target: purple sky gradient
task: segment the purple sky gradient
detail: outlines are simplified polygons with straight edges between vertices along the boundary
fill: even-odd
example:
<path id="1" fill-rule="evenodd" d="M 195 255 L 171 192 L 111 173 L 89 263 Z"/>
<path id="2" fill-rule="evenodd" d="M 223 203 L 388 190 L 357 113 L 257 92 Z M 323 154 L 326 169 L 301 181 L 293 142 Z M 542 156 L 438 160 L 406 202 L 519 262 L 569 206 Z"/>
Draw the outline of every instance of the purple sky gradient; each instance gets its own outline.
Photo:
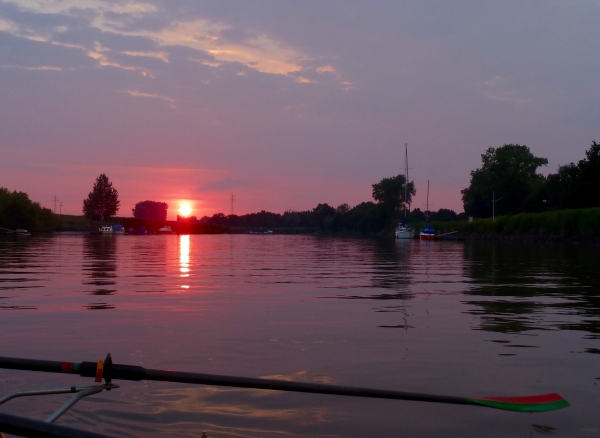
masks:
<path id="1" fill-rule="evenodd" d="M 543 173 L 554 172 L 558 165 L 581 159 L 593 140 L 600 140 L 600 48 L 597 29 L 600 18 L 600 1 L 445 2 L 255 1 L 158 1 L 136 2 L 73 0 L 33 1 L 0 1 L 0 186 L 29 193 L 31 198 L 50 208 L 55 194 L 63 201 L 62 213 L 80 214 L 82 202 L 100 173 L 106 173 L 119 191 L 122 202 L 121 215 L 129 215 L 135 203 L 146 199 L 169 202 L 171 218 L 182 200 L 192 201 L 196 216 L 230 211 L 229 195 L 236 193 L 235 213 L 310 209 L 322 201 L 334 206 L 371 200 L 371 184 L 401 171 L 405 142 L 409 145 L 410 177 L 416 182 L 417 196 L 413 206 L 424 209 L 427 181 L 431 180 L 430 209 L 448 208 L 463 211 L 459 192 L 469 184 L 469 172 L 480 165 L 480 156 L 487 147 L 512 143 L 527 144 L 534 154 L 550 159 Z"/>

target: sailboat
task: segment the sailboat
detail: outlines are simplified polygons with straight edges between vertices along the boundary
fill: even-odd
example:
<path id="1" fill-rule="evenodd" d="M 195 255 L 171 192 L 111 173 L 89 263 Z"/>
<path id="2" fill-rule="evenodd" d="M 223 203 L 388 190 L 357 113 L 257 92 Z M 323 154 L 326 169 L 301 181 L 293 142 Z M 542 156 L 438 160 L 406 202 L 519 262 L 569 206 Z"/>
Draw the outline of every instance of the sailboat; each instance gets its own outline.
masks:
<path id="1" fill-rule="evenodd" d="M 398 226 L 395 233 L 397 239 L 413 239 L 415 234 L 414 230 L 411 226 L 408 221 L 408 214 L 410 210 L 410 204 L 408 204 L 408 213 L 405 205 L 404 212 L 404 218 L 402 222 Z M 408 177 L 408 166 L 407 143 L 405 146 L 405 193 L 404 200 L 407 200 L 409 180 Z"/>
<path id="2" fill-rule="evenodd" d="M 423 240 L 434 240 L 435 238 L 435 230 L 430 226 L 429 221 L 428 199 L 429 197 L 429 181 L 428 179 L 427 197 L 426 218 L 426 227 L 421 231 L 420 235 L 420 239 Z"/>

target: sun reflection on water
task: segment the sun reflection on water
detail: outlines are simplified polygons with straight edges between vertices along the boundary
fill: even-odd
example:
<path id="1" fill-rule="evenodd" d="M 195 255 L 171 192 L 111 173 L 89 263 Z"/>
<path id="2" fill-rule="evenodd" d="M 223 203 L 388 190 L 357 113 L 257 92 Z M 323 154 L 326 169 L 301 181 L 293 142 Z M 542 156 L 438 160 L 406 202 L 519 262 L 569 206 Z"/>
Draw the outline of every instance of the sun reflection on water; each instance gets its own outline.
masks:
<path id="1" fill-rule="evenodd" d="M 190 235 L 179 236 L 179 251 L 180 277 L 189 277 L 190 256 Z M 181 285 L 181 289 L 189 289 L 189 285 Z"/>

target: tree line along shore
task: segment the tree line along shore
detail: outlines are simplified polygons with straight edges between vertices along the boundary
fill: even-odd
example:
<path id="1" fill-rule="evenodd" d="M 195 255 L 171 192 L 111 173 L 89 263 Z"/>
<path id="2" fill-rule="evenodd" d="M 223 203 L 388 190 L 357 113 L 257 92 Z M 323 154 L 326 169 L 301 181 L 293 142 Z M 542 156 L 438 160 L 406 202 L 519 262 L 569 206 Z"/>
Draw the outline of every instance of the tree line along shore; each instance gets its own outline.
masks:
<path id="1" fill-rule="evenodd" d="M 560 166 L 557 172 L 545 176 L 538 173 L 538 168 L 547 164 L 547 159 L 534 156 L 526 145 L 509 144 L 496 148 L 489 147 L 482 156 L 482 166 L 471 172 L 470 186 L 461 191 L 465 213 L 458 214 L 450 209 L 427 212 L 409 208 L 417 187 L 402 175 L 392 176 L 372 185 L 372 201 L 363 202 L 353 207 L 343 203 L 336 208 L 322 202 L 310 211 L 287 211 L 282 214 L 264 211 L 243 215 L 226 215 L 219 213 L 198 219 L 194 216 L 166 221 L 168 204 L 155 201 L 141 201 L 132 208 L 132 217 L 115 216 L 120 207 L 118 193 L 106 175 L 102 174 L 96 180 L 92 190 L 83 202 L 83 216 L 58 215 L 34 202 L 24 193 L 0 188 L 0 229 L 24 228 L 34 232 L 71 231 L 90 231 L 106 224 L 120 223 L 126 230 L 144 229 L 151 233 L 166 225 L 181 233 L 235 233 L 270 230 L 280 233 L 317 233 L 383 236 L 392 235 L 399 221 L 406 215 L 418 232 L 428 222 L 441 234 L 452 232 L 467 238 L 517 237 L 521 236 L 527 240 L 586 238 L 600 237 L 600 144 L 593 142 L 583 159 L 576 163 Z"/>

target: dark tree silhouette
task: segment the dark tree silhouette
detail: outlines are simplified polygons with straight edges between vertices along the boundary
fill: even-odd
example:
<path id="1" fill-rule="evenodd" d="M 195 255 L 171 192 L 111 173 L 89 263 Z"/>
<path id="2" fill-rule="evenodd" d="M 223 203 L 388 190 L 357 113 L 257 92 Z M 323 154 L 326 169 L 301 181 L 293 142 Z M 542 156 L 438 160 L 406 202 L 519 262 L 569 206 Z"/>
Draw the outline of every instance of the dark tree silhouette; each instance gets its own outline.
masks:
<path id="1" fill-rule="evenodd" d="M 108 178 L 105 174 L 101 174 L 96 180 L 92 192 L 89 193 L 88 198 L 83 201 L 83 212 L 85 216 L 93 220 L 107 220 L 116 214 L 119 209 L 120 203 L 117 190 L 112 185 Z"/>
<path id="2" fill-rule="evenodd" d="M 498 148 L 489 147 L 482 156 L 482 167 L 471 172 L 471 179 L 469 187 L 461 191 L 464 209 L 469 216 L 492 217 L 492 196 L 502 200 L 496 204 L 496 216 L 511 213 L 518 213 L 528 210 L 529 199 L 535 188 L 544 182 L 544 177 L 536 173 L 538 167 L 548 164 L 547 158 L 535 157 L 526 145 L 508 144 Z"/>
<path id="3" fill-rule="evenodd" d="M 400 211 L 407 208 L 416 192 L 416 190 L 413 182 L 408 183 L 408 187 L 405 187 L 406 179 L 402 174 L 397 176 L 383 179 L 378 183 L 372 185 L 372 195 L 375 200 L 386 213 L 387 216 L 386 225 L 388 227 L 394 226 L 398 219 Z M 406 200 L 405 198 L 406 191 Z"/>
<path id="4" fill-rule="evenodd" d="M 545 205 L 546 208 L 555 209 L 583 208 L 600 207 L 600 143 L 593 141 L 590 149 L 585 152 L 586 157 L 577 163 L 571 163 L 567 165 L 560 166 L 556 174 L 549 174 L 537 200 L 537 205 Z"/>
<path id="5" fill-rule="evenodd" d="M 39 203 L 31 201 L 26 193 L 15 191 L 11 192 L 4 187 L 0 187 L 0 228 L 7 228 L 11 229 L 20 228 L 25 228 L 30 231 L 50 231 L 56 226 L 56 217 L 49 209 L 41 207 Z"/>
<path id="6" fill-rule="evenodd" d="M 162 220 L 166 220 L 168 207 L 168 204 L 164 202 L 159 202 L 146 200 L 142 202 L 138 202 L 132 210 L 132 213 L 135 218 L 141 219 Z"/>

